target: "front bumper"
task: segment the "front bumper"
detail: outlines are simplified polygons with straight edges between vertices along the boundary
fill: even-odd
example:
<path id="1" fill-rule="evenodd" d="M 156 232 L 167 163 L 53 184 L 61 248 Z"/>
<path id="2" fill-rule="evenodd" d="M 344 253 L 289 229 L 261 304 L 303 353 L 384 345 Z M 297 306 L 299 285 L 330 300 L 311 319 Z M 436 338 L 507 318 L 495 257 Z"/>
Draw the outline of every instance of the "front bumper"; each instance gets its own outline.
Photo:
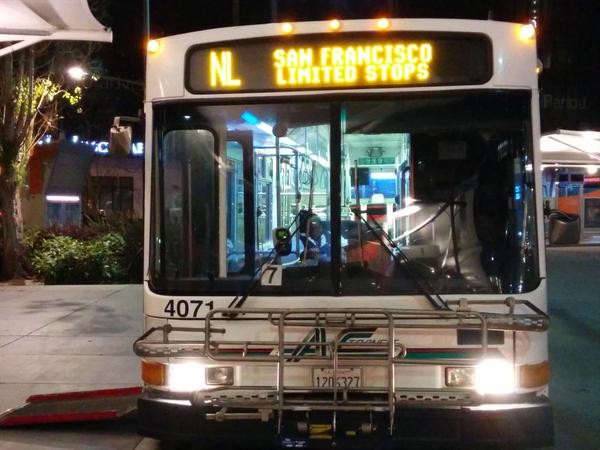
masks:
<path id="1" fill-rule="evenodd" d="M 335 432 L 332 427 L 333 413 L 329 411 L 309 412 L 283 412 L 281 424 L 281 433 L 278 433 L 278 419 L 276 413 L 267 420 L 207 420 L 207 414 L 213 414 L 217 411 L 209 406 L 193 406 L 189 403 L 142 396 L 138 403 L 140 433 L 145 436 L 171 441 L 194 441 L 208 445 L 241 444 L 241 448 L 293 448 L 383 448 L 387 449 L 424 448 L 535 448 L 553 445 L 553 429 L 552 408 L 545 398 L 532 403 L 513 405 L 491 405 L 487 407 L 399 407 L 395 409 L 393 433 L 389 433 L 389 412 L 375 412 L 338 411 L 335 416 Z M 239 408 L 238 413 L 250 412 Z"/>

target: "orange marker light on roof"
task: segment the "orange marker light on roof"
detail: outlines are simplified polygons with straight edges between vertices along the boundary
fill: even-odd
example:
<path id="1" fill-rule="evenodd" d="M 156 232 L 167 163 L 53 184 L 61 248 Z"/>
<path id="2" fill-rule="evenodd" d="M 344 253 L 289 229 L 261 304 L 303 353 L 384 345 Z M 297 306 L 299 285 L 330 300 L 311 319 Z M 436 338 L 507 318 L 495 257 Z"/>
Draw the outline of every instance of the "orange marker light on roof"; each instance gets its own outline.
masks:
<path id="1" fill-rule="evenodd" d="M 377 28 L 381 30 L 386 30 L 390 27 L 391 23 L 390 23 L 389 19 L 385 18 L 381 18 L 377 20 Z"/>
<path id="2" fill-rule="evenodd" d="M 284 34 L 291 34 L 293 31 L 293 26 L 291 23 L 287 22 L 281 25 L 281 32 Z"/>
<path id="3" fill-rule="evenodd" d="M 531 24 L 525 24 L 527 25 L 522 25 L 519 31 L 519 35 L 521 39 L 525 41 L 531 39 L 535 37 L 536 33 L 535 27 Z"/>
<path id="4" fill-rule="evenodd" d="M 153 54 L 157 52 L 160 48 L 160 42 L 157 40 L 149 40 L 147 44 L 147 48 L 148 52 Z"/>
<path id="5" fill-rule="evenodd" d="M 336 31 L 340 30 L 341 26 L 341 22 L 337 19 L 332 19 L 329 23 L 329 29 L 332 31 Z"/>

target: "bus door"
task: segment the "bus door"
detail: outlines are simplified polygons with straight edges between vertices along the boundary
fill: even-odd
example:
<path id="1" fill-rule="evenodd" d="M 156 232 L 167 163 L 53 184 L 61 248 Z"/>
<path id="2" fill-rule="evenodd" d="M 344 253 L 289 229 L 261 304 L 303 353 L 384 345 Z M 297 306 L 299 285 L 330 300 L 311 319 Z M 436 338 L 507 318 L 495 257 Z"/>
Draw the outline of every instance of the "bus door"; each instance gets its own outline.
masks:
<path id="1" fill-rule="evenodd" d="M 226 233 L 227 243 L 227 270 L 228 274 L 241 273 L 253 274 L 255 270 L 254 266 L 255 258 L 255 248 L 253 244 L 255 240 L 255 194 L 254 181 L 253 137 L 251 131 L 239 131 L 228 131 L 227 136 L 226 156 L 228 168 L 226 185 L 227 213 L 227 229 Z"/>
<path id="2" fill-rule="evenodd" d="M 255 213 L 256 221 L 256 248 L 259 252 L 265 250 L 269 249 L 268 243 L 271 239 L 271 233 L 274 225 L 273 196 L 274 185 L 273 180 L 273 157 L 265 155 L 258 154 L 255 156 L 256 176 L 256 209 Z"/>

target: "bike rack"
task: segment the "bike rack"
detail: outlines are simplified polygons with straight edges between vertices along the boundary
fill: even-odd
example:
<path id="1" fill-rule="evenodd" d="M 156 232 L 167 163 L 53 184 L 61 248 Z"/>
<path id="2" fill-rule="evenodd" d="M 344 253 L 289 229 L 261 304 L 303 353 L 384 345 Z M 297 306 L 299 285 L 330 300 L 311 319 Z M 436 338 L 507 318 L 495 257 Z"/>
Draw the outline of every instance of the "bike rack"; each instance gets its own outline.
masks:
<path id="1" fill-rule="evenodd" d="M 277 365 L 276 385 L 257 388 L 239 387 L 226 387 L 228 391 L 250 391 L 254 389 L 274 393 L 269 398 L 257 399 L 255 395 L 246 400 L 239 400 L 239 395 L 234 398 L 218 400 L 215 404 L 223 408 L 220 414 L 211 414 L 210 420 L 234 419 L 237 414 L 226 409 L 236 407 L 257 409 L 257 414 L 245 414 L 245 418 L 265 418 L 265 411 L 278 411 L 278 430 L 281 431 L 284 411 L 326 410 L 332 412 L 334 433 L 338 411 L 387 411 L 389 415 L 389 432 L 393 432 L 395 410 L 399 394 L 410 390 L 395 388 L 395 366 L 413 364 L 473 366 L 488 353 L 488 330 L 544 332 L 548 329 L 549 320 L 546 314 L 527 301 L 510 298 L 505 300 L 479 301 L 455 300 L 447 303 L 458 308 L 449 310 L 305 308 L 295 309 L 271 308 L 245 308 L 237 310 L 233 317 L 230 309 L 216 309 L 206 315 L 203 328 L 181 327 L 167 325 L 151 328 L 134 343 L 134 351 L 138 356 L 146 358 L 171 357 L 202 357 L 217 362 L 272 363 Z M 406 349 L 395 341 L 398 329 L 473 329 L 481 332 L 480 358 L 450 360 L 446 359 L 416 360 L 405 359 Z M 353 360 L 361 360 L 361 366 L 386 366 L 386 385 L 378 389 L 338 387 L 334 381 L 332 388 L 285 386 L 286 367 L 324 364 L 332 368 L 335 381 L 341 363 Z M 341 342 L 338 336 L 324 342 L 301 341 L 287 339 L 289 332 L 299 328 L 319 328 L 351 330 L 387 329 L 387 341 L 378 343 Z M 226 325 L 250 320 L 261 320 L 273 327 L 277 334 L 277 340 L 247 341 L 225 339 Z M 373 348 L 381 349 L 381 358 L 367 361 L 363 358 L 342 353 L 342 350 Z M 298 401 L 289 396 L 298 392 L 318 394 L 331 394 L 330 398 Z M 386 401 L 360 401 L 348 398 L 350 394 L 358 392 L 378 395 Z M 508 313 L 496 313 L 473 311 L 471 306 L 506 306 Z M 174 332 L 199 333 L 202 338 L 189 340 L 174 340 L 169 337 Z M 315 354 L 286 353 L 286 349 L 313 348 Z M 250 351 L 272 349 L 268 354 L 250 357 Z M 234 347 L 242 350 L 235 354 L 226 351 Z M 201 403 L 203 391 L 193 395 Z M 151 340 L 159 332 L 161 340 Z M 515 313 L 518 308 L 526 312 Z M 208 395 L 221 389 L 208 391 Z"/>

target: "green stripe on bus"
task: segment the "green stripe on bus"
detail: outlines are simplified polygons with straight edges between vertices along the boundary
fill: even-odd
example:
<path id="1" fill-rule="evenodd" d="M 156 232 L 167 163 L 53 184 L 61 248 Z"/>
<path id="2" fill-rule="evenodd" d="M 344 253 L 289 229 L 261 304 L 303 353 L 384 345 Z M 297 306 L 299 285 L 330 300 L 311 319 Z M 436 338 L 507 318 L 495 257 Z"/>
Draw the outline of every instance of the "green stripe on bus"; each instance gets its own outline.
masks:
<path id="1" fill-rule="evenodd" d="M 437 352 L 415 353 L 410 353 L 410 352 L 406 355 L 405 359 L 427 360 L 428 359 L 457 359 L 472 358 L 478 355 L 474 355 L 473 352 Z"/>

